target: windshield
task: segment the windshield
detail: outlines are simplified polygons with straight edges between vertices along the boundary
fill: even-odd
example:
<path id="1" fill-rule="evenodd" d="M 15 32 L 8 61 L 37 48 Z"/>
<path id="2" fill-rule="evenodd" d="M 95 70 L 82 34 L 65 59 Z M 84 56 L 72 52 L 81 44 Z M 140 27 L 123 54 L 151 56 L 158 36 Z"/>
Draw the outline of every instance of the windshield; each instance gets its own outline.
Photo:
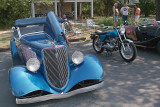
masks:
<path id="1" fill-rule="evenodd" d="M 33 34 L 36 33 L 40 33 L 44 32 L 44 25 L 43 24 L 41 25 L 31 25 L 23 27 L 19 27 L 18 32 L 19 32 L 21 37 L 25 35 Z"/>

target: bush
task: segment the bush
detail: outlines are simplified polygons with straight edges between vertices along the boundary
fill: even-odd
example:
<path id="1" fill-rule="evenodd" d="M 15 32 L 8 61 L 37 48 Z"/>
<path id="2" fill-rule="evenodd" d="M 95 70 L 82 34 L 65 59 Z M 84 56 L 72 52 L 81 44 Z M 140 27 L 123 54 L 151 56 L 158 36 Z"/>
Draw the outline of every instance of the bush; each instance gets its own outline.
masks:
<path id="1" fill-rule="evenodd" d="M 31 0 L 2 0 L 0 4 L 0 26 L 1 28 L 13 26 L 15 20 L 22 18 L 26 18 L 30 16 L 31 16 Z"/>

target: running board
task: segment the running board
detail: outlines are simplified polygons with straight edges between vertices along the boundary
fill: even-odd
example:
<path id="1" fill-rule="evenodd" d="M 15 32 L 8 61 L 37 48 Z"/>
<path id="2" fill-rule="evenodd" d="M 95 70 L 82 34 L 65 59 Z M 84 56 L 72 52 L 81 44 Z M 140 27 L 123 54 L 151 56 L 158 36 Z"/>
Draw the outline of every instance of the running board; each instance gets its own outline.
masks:
<path id="1" fill-rule="evenodd" d="M 26 98 L 22 99 L 16 98 L 16 104 L 26 104 L 40 102 L 49 100 L 54 99 L 60 99 L 67 98 L 73 96 L 77 94 L 83 93 L 95 90 L 102 87 L 104 85 L 104 81 L 95 85 L 90 86 L 83 88 L 78 89 L 67 93 L 61 94 L 51 94 L 37 97 L 31 98 Z"/>

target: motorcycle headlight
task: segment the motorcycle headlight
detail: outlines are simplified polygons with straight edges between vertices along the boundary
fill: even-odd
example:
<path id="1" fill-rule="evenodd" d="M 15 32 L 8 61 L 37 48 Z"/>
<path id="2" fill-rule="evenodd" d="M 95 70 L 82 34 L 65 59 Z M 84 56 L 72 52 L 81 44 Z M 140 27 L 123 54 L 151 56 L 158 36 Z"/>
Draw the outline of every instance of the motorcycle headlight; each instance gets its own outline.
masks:
<path id="1" fill-rule="evenodd" d="M 120 28 L 120 33 L 123 34 L 125 34 L 125 28 L 123 27 Z"/>
<path id="2" fill-rule="evenodd" d="M 74 64 L 78 65 L 82 63 L 84 59 L 84 57 L 83 53 L 79 51 L 75 51 L 72 55 L 72 60 Z"/>
<path id="3" fill-rule="evenodd" d="M 38 59 L 36 58 L 31 58 L 27 61 L 26 65 L 28 70 L 34 73 L 40 68 L 40 63 Z"/>

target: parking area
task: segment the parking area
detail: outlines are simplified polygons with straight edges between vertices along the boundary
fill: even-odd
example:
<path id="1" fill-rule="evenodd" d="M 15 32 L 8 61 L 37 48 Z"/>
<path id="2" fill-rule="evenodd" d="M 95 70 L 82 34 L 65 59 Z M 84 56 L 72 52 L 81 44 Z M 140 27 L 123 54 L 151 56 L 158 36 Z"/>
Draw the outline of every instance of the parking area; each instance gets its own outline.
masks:
<path id="1" fill-rule="evenodd" d="M 111 54 L 106 52 L 105 52 L 101 54 L 96 54 L 93 49 L 92 47 L 92 43 L 93 42 L 90 41 L 86 42 L 78 43 L 74 43 L 71 45 L 72 47 L 69 51 L 70 55 L 76 50 L 82 51 L 85 54 L 92 54 L 98 57 L 102 64 L 104 71 L 104 78 L 105 84 L 101 89 L 86 93 L 77 95 L 66 99 L 56 100 L 51 100 L 49 101 L 32 104 L 26 105 L 16 105 L 15 102 L 15 97 L 13 97 L 10 89 L 9 82 L 8 71 L 12 65 L 12 62 L 10 52 L 1 52 L 0 55 L 0 107 L 15 107 L 19 106 L 28 107 L 67 107 L 65 106 L 72 107 L 127 107 L 159 107 L 160 103 L 160 55 L 153 49 L 149 49 L 137 48 L 138 52 L 138 54 L 136 60 L 131 63 L 127 63 L 121 58 L 119 53 L 117 52 Z"/>

